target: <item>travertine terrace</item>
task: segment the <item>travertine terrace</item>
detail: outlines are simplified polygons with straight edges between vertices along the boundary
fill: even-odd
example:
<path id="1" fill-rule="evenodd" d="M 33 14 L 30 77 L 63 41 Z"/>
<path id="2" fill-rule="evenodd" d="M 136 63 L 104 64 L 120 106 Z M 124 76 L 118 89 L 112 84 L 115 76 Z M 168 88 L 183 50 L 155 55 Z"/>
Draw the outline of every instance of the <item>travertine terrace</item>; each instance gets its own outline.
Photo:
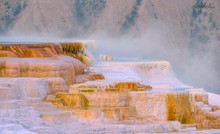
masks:
<path id="1" fill-rule="evenodd" d="M 200 88 L 196 88 L 186 85 L 176 78 L 168 61 L 156 61 L 116 62 L 112 57 L 106 61 L 95 61 L 91 53 L 95 46 L 95 41 L 79 41 L 77 42 L 37 43 L 14 43 L 0 44 L 0 133 L 35 133 L 46 134 L 51 133 L 55 134 L 62 133 L 101 133 L 170 133 L 174 132 L 183 133 L 211 133 L 220 132 L 220 105 L 218 101 L 219 96 L 211 94 Z"/>

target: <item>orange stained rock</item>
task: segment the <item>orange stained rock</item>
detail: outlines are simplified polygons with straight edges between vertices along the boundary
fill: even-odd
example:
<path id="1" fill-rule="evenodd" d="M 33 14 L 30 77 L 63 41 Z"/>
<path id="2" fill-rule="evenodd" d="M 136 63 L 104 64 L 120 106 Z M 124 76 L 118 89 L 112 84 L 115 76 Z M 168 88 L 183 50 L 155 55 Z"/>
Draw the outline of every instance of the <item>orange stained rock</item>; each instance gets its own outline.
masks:
<path id="1" fill-rule="evenodd" d="M 77 75 L 75 79 L 75 83 L 82 83 L 88 81 L 100 80 L 104 79 L 104 76 L 102 74 L 96 73 L 84 73 L 86 74 Z"/>
<path id="2" fill-rule="evenodd" d="M 1 50 L 0 51 L 0 57 L 19 57 L 14 53 L 9 51 Z"/>
<path id="3" fill-rule="evenodd" d="M 89 105 L 89 101 L 87 99 L 84 95 L 78 93 L 74 94 L 72 94 L 59 92 L 57 93 L 56 94 L 56 98 L 59 98 L 63 100 L 61 101 L 64 106 L 68 106 L 79 107 L 87 107 Z"/>
<path id="4" fill-rule="evenodd" d="M 61 54 L 67 55 L 73 58 L 77 59 L 83 63 L 87 65 L 89 65 L 93 62 L 91 58 L 91 57 L 88 56 L 84 50 L 85 50 L 83 43 L 79 42 L 64 42 L 60 43 L 20 43 L 0 44 L 0 57 L 10 57 L 29 58 L 33 57 L 42 58 L 53 58 Z"/>
<path id="5" fill-rule="evenodd" d="M 0 44 L 0 52 L 7 51 L 7 53 L 12 53 L 17 56 L 22 58 L 23 57 L 53 57 L 55 56 L 63 53 L 62 48 L 62 46 L 58 44 L 54 43 L 25 43 L 27 44 L 23 43 L 25 44 Z M 9 57 L 13 56 L 12 54 L 10 55 L 6 55 Z"/>
<path id="6" fill-rule="evenodd" d="M 70 85 L 74 83 L 75 79 L 75 75 L 82 74 L 84 73 L 85 65 L 76 59 L 69 57 L 70 56 L 59 55 L 59 56 L 52 58 L 15 58 L 9 57 L 11 58 L 0 58 L 0 76 L 3 77 L 30 77 L 39 78 L 56 77 L 60 77 L 64 79 L 68 85 Z"/>
<path id="7" fill-rule="evenodd" d="M 120 90 L 122 90 L 127 91 L 125 90 L 132 91 L 141 91 L 150 90 L 153 88 L 151 86 L 145 85 L 141 85 L 140 83 L 132 82 L 120 82 L 116 84 L 115 87 L 116 88 Z"/>

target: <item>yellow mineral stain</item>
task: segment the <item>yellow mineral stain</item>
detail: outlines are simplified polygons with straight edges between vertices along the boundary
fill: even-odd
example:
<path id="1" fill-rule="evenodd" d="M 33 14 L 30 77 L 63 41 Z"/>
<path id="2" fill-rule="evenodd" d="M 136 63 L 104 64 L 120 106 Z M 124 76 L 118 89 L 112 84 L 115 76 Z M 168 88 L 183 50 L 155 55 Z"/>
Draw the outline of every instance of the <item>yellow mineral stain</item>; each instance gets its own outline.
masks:
<path id="1" fill-rule="evenodd" d="M 152 87 L 147 85 L 143 85 L 139 83 L 135 82 L 120 82 L 116 84 L 113 86 L 113 87 L 105 89 L 105 91 L 144 91 L 151 90 L 152 88 Z"/>
<path id="2" fill-rule="evenodd" d="M 89 106 L 89 102 L 87 98 L 82 94 L 79 93 L 73 94 L 58 92 L 57 94 L 56 92 L 56 97 L 62 99 L 63 105 L 66 106 L 81 107 L 87 107 Z"/>
<path id="3" fill-rule="evenodd" d="M 187 124 L 192 123 L 193 112 L 193 108 L 190 100 L 190 96 L 189 93 L 185 92 L 180 92 L 182 93 L 168 93 L 167 96 L 166 104 L 167 106 L 167 120 L 177 120 L 184 124 Z"/>
<path id="4" fill-rule="evenodd" d="M 83 43 L 79 42 L 62 42 L 64 43 L 60 43 L 62 47 L 64 52 L 68 52 L 76 54 L 77 53 L 81 51 L 82 51 L 83 47 Z"/>
<path id="5" fill-rule="evenodd" d="M 1 77 L 6 75 L 6 71 L 5 73 L 6 69 L 5 62 L 0 62 L 0 75 Z"/>
<path id="6" fill-rule="evenodd" d="M 89 66 L 90 65 L 92 61 L 91 60 L 84 52 L 85 52 L 84 49 L 85 47 L 83 43 L 81 42 L 62 42 L 64 43 L 60 43 L 63 49 L 63 54 L 67 55 L 79 60 L 80 61 L 85 64 Z"/>

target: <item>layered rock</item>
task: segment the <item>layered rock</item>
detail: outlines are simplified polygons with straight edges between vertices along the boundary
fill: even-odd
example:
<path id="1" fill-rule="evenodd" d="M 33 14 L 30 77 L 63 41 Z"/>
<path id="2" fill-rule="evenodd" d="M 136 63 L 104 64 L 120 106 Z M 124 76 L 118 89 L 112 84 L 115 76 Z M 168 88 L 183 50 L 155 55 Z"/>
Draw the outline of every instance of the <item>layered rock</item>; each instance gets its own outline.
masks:
<path id="1" fill-rule="evenodd" d="M 61 78 L 1 78 L 0 81 L 0 87 L 1 91 L 0 98 L 2 100 L 21 99 L 34 98 L 38 98 L 44 100 L 47 96 L 48 94 L 52 94 L 60 91 L 65 92 L 69 91 L 68 90 L 68 87 L 65 81 Z"/>
<path id="2" fill-rule="evenodd" d="M 91 64 L 92 60 L 89 56 L 86 56 L 86 47 L 88 47 L 88 44 L 84 44 L 80 42 L 66 42 L 62 43 L 21 43 L 13 44 L 15 43 L 5 44 L 0 44 L 0 56 L 2 57 L 0 60 L 0 77 L 35 77 L 39 78 L 54 77 L 59 77 L 64 79 L 69 86 L 75 82 L 75 76 L 83 74 L 86 66 L 86 65 L 82 63 Z M 82 78 L 90 80 L 97 78 L 85 76 Z M 64 55 L 68 53 L 71 54 L 71 57 Z M 75 54 L 78 54 L 82 57 L 76 57 Z M 104 77 L 99 77 L 102 78 Z"/>
<path id="3" fill-rule="evenodd" d="M 196 124 L 197 128 L 204 128 L 209 129 L 213 128 L 218 129 L 220 128 L 220 107 L 218 106 L 212 106 L 202 103 L 195 103 L 193 104 L 194 108 L 194 117 L 193 119 Z"/>
<path id="4" fill-rule="evenodd" d="M 46 43 L 17 43 L 0 44 L 0 48 L 1 54 L 0 52 L 0 57 L 17 57 L 21 58 L 28 57 L 28 58 L 33 57 L 54 57 L 61 54 L 67 55 L 79 60 L 87 65 L 92 64 L 93 61 L 94 63 L 92 56 L 87 50 L 87 48 L 90 49 L 94 47 L 94 46 L 90 47 L 90 42 L 92 46 L 94 43 L 92 41 L 88 42 L 90 41 L 79 42 L 74 42 Z"/>
<path id="5" fill-rule="evenodd" d="M 95 67 L 93 69 L 97 72 L 102 73 L 105 77 L 107 79 L 113 81 L 135 81 L 140 82 L 144 84 L 152 86 L 152 87 L 157 89 L 162 88 L 160 89 L 167 88 L 171 88 L 169 89 L 176 88 L 187 88 L 191 87 L 182 83 L 175 75 L 169 62 L 167 61 L 148 61 L 150 62 L 142 61 L 137 61 L 133 62 L 119 62 L 115 61 L 111 62 L 101 62 L 97 63 Z"/>
<path id="6" fill-rule="evenodd" d="M 75 83 L 83 83 L 89 81 L 99 80 L 103 80 L 104 78 L 105 77 L 101 74 L 97 73 L 83 73 L 85 74 L 77 75 L 75 79 Z"/>
<path id="7" fill-rule="evenodd" d="M 3 77 L 35 77 L 39 78 L 56 77 L 60 77 L 64 79 L 67 83 L 68 84 L 73 84 L 74 82 L 75 74 L 80 74 L 83 72 L 83 68 L 79 68 L 84 66 L 83 65 L 83 64 L 78 61 L 75 60 L 75 59 L 64 56 L 53 59 L 48 59 L 28 58 L 1 58 L 0 61 L 0 76 Z M 75 67 L 79 66 L 81 67 L 75 68 Z M 63 60 L 57 59 L 59 58 Z M 66 61 L 64 61 L 65 58 Z"/>
<path id="8" fill-rule="evenodd" d="M 137 91 L 148 91 L 152 89 L 152 87 L 148 85 L 143 85 L 139 83 L 135 82 L 109 82 L 101 81 L 102 80 L 98 81 L 88 83 L 76 84 L 75 84 L 71 86 L 70 87 L 69 91 L 72 92 L 84 92 L 88 91 L 92 92 L 97 91 L 102 91 L 109 92 L 114 91 L 118 92 L 118 91 L 122 92 Z"/>
<path id="9" fill-rule="evenodd" d="M 129 92 L 122 92 L 118 91 L 112 92 L 94 91 L 98 87 L 93 86 L 89 87 L 82 87 L 81 92 L 75 93 L 57 93 L 53 98 L 49 97 L 48 101 L 51 102 L 61 109 L 70 109 L 76 112 L 82 112 L 82 114 L 77 113 L 76 115 L 85 119 L 90 120 L 94 119 L 94 112 L 98 110 L 103 114 L 103 118 L 106 118 L 111 121 L 116 122 L 126 122 L 130 120 L 136 121 L 144 123 L 148 122 L 152 118 L 159 121 L 178 121 L 183 124 L 183 127 L 210 128 L 219 128 L 219 121 L 220 117 L 219 110 L 220 108 L 216 106 L 214 107 L 203 103 L 207 103 L 207 94 L 204 90 L 200 89 L 192 89 L 180 91 L 176 90 L 170 91 L 163 91 L 158 92 L 152 91 L 145 92 L 141 91 Z M 85 118 L 84 112 L 88 113 Z M 84 109 L 88 109 L 85 111 Z"/>

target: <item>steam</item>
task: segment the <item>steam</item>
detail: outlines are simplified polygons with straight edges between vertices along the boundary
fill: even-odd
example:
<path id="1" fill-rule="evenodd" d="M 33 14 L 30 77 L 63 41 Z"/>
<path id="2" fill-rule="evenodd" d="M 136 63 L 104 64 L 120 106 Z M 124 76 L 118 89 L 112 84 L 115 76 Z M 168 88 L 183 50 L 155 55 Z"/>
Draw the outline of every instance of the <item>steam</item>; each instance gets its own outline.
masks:
<path id="1" fill-rule="evenodd" d="M 121 57 L 132 58 L 137 57 L 135 58 L 145 59 L 146 61 L 151 60 L 163 60 L 170 61 L 171 65 L 172 65 L 177 77 L 186 84 L 192 86 L 196 88 L 203 88 L 208 91 L 220 94 L 220 85 L 219 81 L 220 77 L 219 68 L 220 70 L 220 64 L 218 60 L 218 53 L 215 53 L 215 51 L 219 51 L 220 49 L 216 50 L 207 46 L 205 50 L 202 51 L 200 50 L 190 48 L 188 44 L 188 40 L 184 41 L 179 44 L 172 43 L 171 39 L 166 36 L 173 33 L 169 28 L 162 31 L 155 27 L 151 27 L 151 29 L 146 30 L 146 32 L 139 36 L 127 35 L 121 36 L 118 38 L 110 38 L 107 36 L 94 35 L 90 37 L 97 40 L 97 53 L 103 53 L 113 55 L 113 57 Z"/>

